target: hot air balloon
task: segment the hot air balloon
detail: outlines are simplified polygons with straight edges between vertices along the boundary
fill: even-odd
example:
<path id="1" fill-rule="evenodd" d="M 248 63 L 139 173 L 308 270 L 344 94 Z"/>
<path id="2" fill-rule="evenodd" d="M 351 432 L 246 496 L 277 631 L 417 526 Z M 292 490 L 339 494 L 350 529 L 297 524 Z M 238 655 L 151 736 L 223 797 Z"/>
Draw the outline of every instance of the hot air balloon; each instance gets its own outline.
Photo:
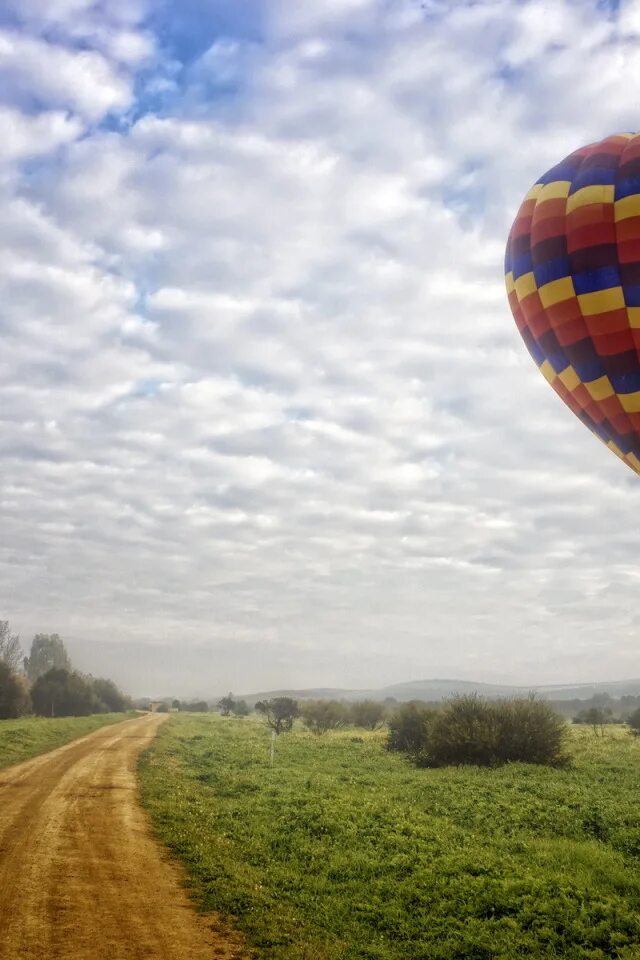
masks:
<path id="1" fill-rule="evenodd" d="M 505 265 L 506 283 L 511 309 L 524 342 L 543 375 L 580 420 L 634 471 L 640 474 L 640 134 L 618 134 L 576 150 L 542 176 L 527 193 L 511 229 L 507 245 Z"/>

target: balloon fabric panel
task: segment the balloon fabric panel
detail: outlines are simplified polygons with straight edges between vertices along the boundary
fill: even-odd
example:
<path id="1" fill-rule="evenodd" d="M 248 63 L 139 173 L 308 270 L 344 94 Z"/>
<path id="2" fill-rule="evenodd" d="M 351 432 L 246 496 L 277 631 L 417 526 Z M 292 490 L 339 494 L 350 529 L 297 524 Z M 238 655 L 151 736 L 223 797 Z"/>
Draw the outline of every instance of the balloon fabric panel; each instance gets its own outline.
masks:
<path id="1" fill-rule="evenodd" d="M 541 177 L 525 197 L 509 234 L 505 262 L 506 285 L 511 309 L 524 342 L 544 377 L 580 420 L 635 472 L 640 474 L 640 134 L 618 134 L 575 151 Z"/>

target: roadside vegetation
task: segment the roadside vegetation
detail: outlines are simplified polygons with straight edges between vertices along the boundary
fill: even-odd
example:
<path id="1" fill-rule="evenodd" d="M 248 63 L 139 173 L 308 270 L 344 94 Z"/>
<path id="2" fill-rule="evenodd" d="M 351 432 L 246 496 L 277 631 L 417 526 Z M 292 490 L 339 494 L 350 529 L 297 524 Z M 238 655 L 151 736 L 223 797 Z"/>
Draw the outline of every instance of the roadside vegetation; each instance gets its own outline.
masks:
<path id="1" fill-rule="evenodd" d="M 87 734 L 103 726 L 122 721 L 125 717 L 122 712 L 99 714 L 81 717 L 47 718 L 30 716 L 17 719 L 6 720 L 0 723 L 0 768 L 23 761 L 56 748 Z"/>
<path id="2" fill-rule="evenodd" d="M 640 811 L 637 800 L 640 740 L 619 724 L 595 736 L 590 726 L 572 727 L 562 747 L 569 761 L 563 766 L 515 763 L 492 766 L 415 767 L 410 754 L 387 749 L 388 731 L 334 726 L 320 732 L 317 714 L 306 730 L 300 720 L 278 738 L 274 767 L 269 766 L 270 729 L 262 718 L 188 714 L 172 717 L 141 762 L 143 796 L 159 835 L 186 865 L 194 896 L 204 910 L 216 910 L 243 930 L 259 960 L 504 960 L 562 957 L 566 960 L 637 960 L 640 941 Z"/>
<path id="3" fill-rule="evenodd" d="M 19 636 L 13 633 L 8 621 L 0 621 L 0 721 L 14 719 L 32 714 L 45 717 L 88 716 L 92 714 L 126 711 L 131 708 L 131 700 L 120 691 L 112 680 L 85 675 L 74 669 L 62 639 L 58 634 L 36 634 L 32 642 L 29 656 L 24 656 Z"/>

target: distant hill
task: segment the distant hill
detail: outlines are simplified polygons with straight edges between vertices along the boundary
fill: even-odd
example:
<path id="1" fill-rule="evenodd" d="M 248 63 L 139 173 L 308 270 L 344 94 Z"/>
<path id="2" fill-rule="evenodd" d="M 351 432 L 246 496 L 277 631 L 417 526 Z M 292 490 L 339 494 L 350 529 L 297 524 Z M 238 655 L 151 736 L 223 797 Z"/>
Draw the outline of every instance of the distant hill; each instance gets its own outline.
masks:
<path id="1" fill-rule="evenodd" d="M 379 701 L 393 699 L 401 703 L 411 700 L 438 701 L 459 693 L 476 693 L 491 698 L 518 695 L 525 695 L 530 691 L 550 700 L 590 699 L 594 695 L 607 693 L 616 698 L 627 695 L 640 696 L 640 679 L 575 684 L 532 685 L 528 686 L 505 685 L 450 679 L 436 679 L 406 682 L 377 689 L 358 689 L 324 688 L 267 691 L 242 696 L 252 706 L 259 700 L 280 696 L 288 696 L 299 700 L 312 699 L 333 699 L 349 701 L 368 699 Z"/>

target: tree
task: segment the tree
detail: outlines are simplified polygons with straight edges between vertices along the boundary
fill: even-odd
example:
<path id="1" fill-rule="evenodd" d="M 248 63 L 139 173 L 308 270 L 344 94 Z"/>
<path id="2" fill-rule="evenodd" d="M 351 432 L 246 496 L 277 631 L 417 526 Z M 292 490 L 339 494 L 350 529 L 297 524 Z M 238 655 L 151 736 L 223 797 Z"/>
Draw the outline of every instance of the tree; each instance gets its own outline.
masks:
<path id="1" fill-rule="evenodd" d="M 6 662 L 0 659 L 0 719 L 9 719 L 21 716 L 30 711 L 30 700 L 24 679 L 15 673 Z"/>
<path id="2" fill-rule="evenodd" d="M 628 721 L 629 726 L 633 734 L 640 737 L 640 706 L 629 716 Z"/>
<path id="3" fill-rule="evenodd" d="M 22 665 L 23 659 L 23 654 L 20 643 L 19 635 L 11 633 L 8 621 L 0 621 L 0 662 L 6 664 L 13 673 L 17 673 Z"/>
<path id="4" fill-rule="evenodd" d="M 228 717 L 233 710 L 235 705 L 235 701 L 232 694 L 230 693 L 219 700 L 217 706 L 220 711 L 222 716 Z"/>
<path id="5" fill-rule="evenodd" d="M 173 710 L 180 711 L 181 709 L 181 704 L 180 700 L 176 699 L 175 698 L 172 702 L 171 709 Z"/>
<path id="6" fill-rule="evenodd" d="M 83 716 L 104 711 L 104 706 L 96 695 L 92 683 L 78 673 L 59 668 L 53 668 L 37 678 L 32 687 L 31 694 L 34 712 L 42 716 Z"/>
<path id="7" fill-rule="evenodd" d="M 97 698 L 108 712 L 123 712 L 131 708 L 131 700 L 124 694 L 119 689 L 111 679 L 95 678 L 90 681 Z"/>
<path id="8" fill-rule="evenodd" d="M 299 715 L 299 706 L 297 701 L 288 697 L 277 697 L 270 700 L 264 701 L 258 701 L 255 705 L 255 710 L 262 715 L 267 726 L 271 729 L 278 735 L 283 732 L 287 732 L 292 729 L 294 721 Z"/>
<path id="9" fill-rule="evenodd" d="M 348 719 L 348 710 L 343 704 L 335 700 L 311 700 L 303 703 L 299 709 L 300 715 L 306 727 L 314 733 L 320 735 L 330 730 L 344 726 Z"/>
<path id="10" fill-rule="evenodd" d="M 369 730 L 375 730 L 381 727 L 385 721 L 386 710 L 383 703 L 370 700 L 364 700 L 364 701 L 353 703 L 351 707 L 351 720 L 354 725 Z"/>
<path id="11" fill-rule="evenodd" d="M 25 661 L 25 670 L 30 680 L 35 681 L 49 671 L 53 669 L 71 671 L 71 662 L 61 637 L 57 634 L 36 634 L 33 640 L 30 655 Z"/>

